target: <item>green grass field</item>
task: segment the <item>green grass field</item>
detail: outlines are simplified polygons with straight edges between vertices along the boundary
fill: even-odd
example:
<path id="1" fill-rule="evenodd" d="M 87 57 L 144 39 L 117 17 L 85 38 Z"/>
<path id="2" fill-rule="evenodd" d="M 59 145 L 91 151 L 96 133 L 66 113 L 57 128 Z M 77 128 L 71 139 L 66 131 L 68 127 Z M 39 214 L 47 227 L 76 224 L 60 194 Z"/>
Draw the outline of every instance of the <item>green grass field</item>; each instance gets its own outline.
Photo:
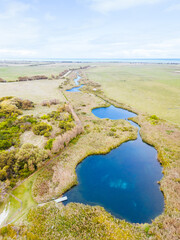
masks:
<path id="1" fill-rule="evenodd" d="M 55 63 L 47 62 L 49 63 L 42 62 L 44 63 L 38 62 L 33 62 L 29 63 L 23 62 L 25 63 L 12 63 L 4 64 L 0 63 L 0 78 L 1 78 L 7 81 L 14 81 L 18 79 L 18 77 L 23 76 L 28 76 L 28 77 L 36 75 L 45 75 L 50 78 L 51 74 L 56 75 L 57 75 L 67 69 L 72 68 L 77 68 L 81 66 L 88 65 L 83 63 L 82 64 L 74 63 Z"/>
<path id="2" fill-rule="evenodd" d="M 92 80 L 101 84 L 104 91 L 107 96 L 118 101 L 129 105 L 133 107 L 139 111 L 150 114 L 154 114 L 163 119 L 176 123 L 180 124 L 180 73 L 178 72 L 180 69 L 180 65 L 162 65 L 158 64 L 154 65 L 146 64 L 119 64 L 116 63 L 112 64 L 96 64 L 96 67 L 90 68 L 86 71 L 88 78 Z"/>

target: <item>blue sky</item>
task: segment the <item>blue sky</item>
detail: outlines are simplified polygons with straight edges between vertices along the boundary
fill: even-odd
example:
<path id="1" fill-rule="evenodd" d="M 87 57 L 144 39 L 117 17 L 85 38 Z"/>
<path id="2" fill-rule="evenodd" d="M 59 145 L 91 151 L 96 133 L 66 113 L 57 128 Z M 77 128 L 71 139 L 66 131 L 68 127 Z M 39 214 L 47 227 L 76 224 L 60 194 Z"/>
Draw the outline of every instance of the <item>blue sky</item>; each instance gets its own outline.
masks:
<path id="1" fill-rule="evenodd" d="M 180 0 L 0 0 L 0 59 L 11 58 L 180 58 Z"/>

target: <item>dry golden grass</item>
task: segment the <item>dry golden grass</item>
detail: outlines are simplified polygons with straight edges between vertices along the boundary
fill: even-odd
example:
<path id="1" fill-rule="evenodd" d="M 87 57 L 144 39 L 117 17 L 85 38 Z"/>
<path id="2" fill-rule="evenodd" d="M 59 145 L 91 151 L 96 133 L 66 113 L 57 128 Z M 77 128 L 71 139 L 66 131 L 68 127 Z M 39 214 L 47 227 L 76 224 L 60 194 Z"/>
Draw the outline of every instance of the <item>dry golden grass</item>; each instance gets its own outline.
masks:
<path id="1" fill-rule="evenodd" d="M 44 148 L 45 144 L 46 144 L 47 140 L 44 136 L 40 136 L 36 135 L 31 131 L 25 131 L 20 137 L 21 145 L 23 145 L 25 143 L 29 143 L 39 147 L 40 148 Z"/>
<path id="2" fill-rule="evenodd" d="M 39 80 L 35 81 L 19 82 L 4 83 L 0 83 L 0 95 L 1 97 L 8 96 L 14 96 L 25 99 L 28 99 L 38 104 L 39 104 L 44 100 L 48 100 L 56 98 L 62 102 L 64 99 L 63 95 L 61 93 L 60 89 L 58 89 L 58 87 L 62 82 L 64 80 Z"/>

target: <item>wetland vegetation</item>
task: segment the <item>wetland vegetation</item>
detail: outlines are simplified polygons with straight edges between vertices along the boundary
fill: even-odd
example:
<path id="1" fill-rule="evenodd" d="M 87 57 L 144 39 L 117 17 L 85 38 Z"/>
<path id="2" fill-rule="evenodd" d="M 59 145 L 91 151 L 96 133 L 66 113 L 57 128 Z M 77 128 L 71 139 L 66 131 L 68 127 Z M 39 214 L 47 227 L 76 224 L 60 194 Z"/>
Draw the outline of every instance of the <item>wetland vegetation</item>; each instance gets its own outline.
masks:
<path id="1" fill-rule="evenodd" d="M 168 76 L 173 75 L 171 71 L 179 66 L 157 65 L 141 65 L 136 66 L 112 65 L 103 66 L 99 64 L 90 68 L 77 71 L 81 77 L 78 83 L 84 85 L 80 92 L 72 93 L 66 90 L 76 86 L 74 80 L 77 75 L 76 70 L 69 73 L 65 79 L 43 80 L 13 83 L 1 83 L 4 87 L 0 89 L 3 97 L 10 96 L 27 95 L 20 100 L 29 98 L 28 107 L 31 101 L 31 109 L 22 109 L 23 104 L 17 104 L 14 98 L 3 98 L 1 102 L 5 101 L 11 104 L 10 110 L 16 111 L 10 114 L 8 108 L 1 103 L 1 117 L 2 131 L 8 130 L 8 134 L 15 136 L 16 141 L 0 151 L 1 156 L 17 151 L 20 155 L 20 160 L 13 157 L 12 166 L 9 170 L 14 182 L 10 183 L 11 177 L 1 180 L 0 184 L 3 203 L 0 207 L 0 213 L 7 215 L 2 223 L 0 233 L 2 239 L 29 239 L 149 239 L 153 240 L 160 239 L 168 239 L 177 240 L 179 235 L 179 148 L 180 130 L 178 125 L 173 123 L 177 123 L 177 108 L 169 119 L 162 109 L 158 113 L 158 107 L 153 106 L 145 110 L 145 105 L 149 103 L 146 96 L 142 102 L 142 109 L 138 103 L 138 96 L 131 95 L 129 101 L 122 96 L 123 86 L 125 95 L 128 87 L 118 82 L 121 77 L 128 79 L 129 88 L 136 84 L 137 92 L 141 91 L 152 98 L 162 106 L 163 99 L 163 92 L 158 94 L 154 87 L 149 91 L 142 80 L 143 89 L 139 88 L 140 79 L 146 78 L 147 74 L 151 77 L 153 86 L 163 86 L 170 92 L 169 98 L 172 106 L 178 102 L 171 102 L 172 91 L 176 96 L 174 85 L 179 83 L 176 74 L 171 87 L 167 87 L 169 79 L 161 79 L 161 85 L 158 78 L 164 74 L 159 70 L 159 76 L 154 69 L 162 68 L 166 72 L 170 71 Z M 151 222 L 143 224 L 136 224 L 115 218 L 101 207 L 97 206 L 90 206 L 78 203 L 70 203 L 65 206 L 61 203 L 59 204 L 52 202 L 53 198 L 59 197 L 72 187 L 78 184 L 75 167 L 88 156 L 96 154 L 113 154 L 118 148 L 110 152 L 113 149 L 119 146 L 121 148 L 137 138 L 138 129 L 125 120 L 99 119 L 92 114 L 92 109 L 111 106 L 111 104 L 117 107 L 124 108 L 137 114 L 137 116 L 132 116 L 134 121 L 141 126 L 140 133 L 143 141 L 156 148 L 158 155 L 158 160 L 162 166 L 164 175 L 162 179 L 158 178 L 155 182 L 160 180 L 159 186 L 164 195 L 165 202 L 164 211 Z M 34 167 L 30 174 L 18 176 L 15 182 L 15 169 L 13 165 L 18 161 L 23 170 L 17 173 L 23 173 L 24 169 L 28 169 L 29 159 Z M 38 97 L 33 92 L 38 92 L 38 84 L 42 84 L 44 91 Z M 33 149 L 28 151 L 27 159 L 24 160 L 26 148 L 23 144 L 27 144 Z M 43 131 L 43 135 L 37 135 L 33 133 L 33 129 L 38 124 L 38 133 Z M 112 89 L 106 79 L 110 74 L 113 80 Z M 18 93 L 14 89 L 10 84 L 18 84 Z M 31 92 L 25 87 L 24 83 L 31 84 Z M 58 104 L 49 104 L 52 99 L 57 99 Z M 49 157 L 37 153 L 39 149 Z M 32 161 L 37 158 L 41 161 L 36 161 L 36 167 Z M 97 72 L 102 72 L 100 81 Z M 141 77 L 138 68 L 143 69 Z M 40 122 L 44 122 L 42 130 Z M 138 78 L 133 82 L 134 75 Z M 15 149 L 8 150 L 12 145 Z M 37 74 L 47 74 L 43 71 Z M 123 76 L 123 67 L 126 74 Z M 151 75 L 150 69 L 155 73 Z M 6 135 L 3 131 L 2 138 Z M 39 166 L 39 162 L 44 164 Z M 102 78 L 103 70 L 105 73 Z M 43 104 L 45 100 L 47 104 Z"/>

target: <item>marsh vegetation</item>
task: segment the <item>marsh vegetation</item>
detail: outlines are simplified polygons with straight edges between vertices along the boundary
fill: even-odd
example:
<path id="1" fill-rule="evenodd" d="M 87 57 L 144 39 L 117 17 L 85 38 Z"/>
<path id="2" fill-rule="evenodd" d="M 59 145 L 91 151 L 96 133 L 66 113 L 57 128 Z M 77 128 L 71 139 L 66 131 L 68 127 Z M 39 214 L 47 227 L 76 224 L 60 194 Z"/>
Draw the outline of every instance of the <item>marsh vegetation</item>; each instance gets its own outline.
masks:
<path id="1" fill-rule="evenodd" d="M 73 71 L 63 80 L 40 80 L 28 82 L 8 83 L 3 83 L 1 90 L 2 96 L 11 96 L 22 97 L 23 101 L 27 98 L 34 103 L 31 109 L 25 110 L 15 105 L 9 108 L 16 112 L 10 117 L 8 109 L 5 105 L 6 113 L 1 109 L 2 132 L 7 128 L 9 135 L 14 134 L 16 142 L 1 151 L 4 155 L 18 151 L 20 167 L 20 173 L 29 168 L 28 161 L 32 157 L 34 175 L 17 176 L 18 180 L 27 179 L 22 182 L 14 183 L 14 167 L 9 169 L 9 174 L 13 174 L 12 185 L 18 186 L 13 190 L 9 184 L 12 178 L 0 181 L 2 199 L 6 199 L 0 207 L 0 211 L 9 206 L 6 222 L 14 222 L 0 229 L 2 239 L 10 238 L 29 239 L 84 239 L 88 238 L 93 239 L 168 239 L 177 240 L 179 235 L 179 163 L 179 145 L 180 131 L 179 126 L 165 120 L 177 123 L 177 109 L 172 110 L 172 115 L 165 113 L 163 104 L 178 105 L 175 99 L 178 89 L 178 79 L 174 70 L 174 66 L 142 66 L 120 66 L 111 65 L 104 67 L 97 63 L 97 67 L 79 71 L 82 78 L 79 83 L 84 85 L 80 92 L 74 93 L 65 91 L 75 86 L 74 79 L 77 73 Z M 149 224 L 133 224 L 115 218 L 100 207 L 94 207 L 76 203 L 71 203 L 66 206 L 51 203 L 44 203 L 63 194 L 73 186 L 78 184 L 75 169 L 78 164 L 86 157 L 93 154 L 105 154 L 127 141 L 137 139 L 137 129 L 125 120 L 118 120 L 98 119 L 91 112 L 92 108 L 106 107 L 112 104 L 139 114 L 132 119 L 141 126 L 140 134 L 143 140 L 157 149 L 159 162 L 162 164 L 164 177 L 159 183 L 165 199 L 165 207 L 164 212 Z M 44 121 L 46 127 L 51 125 L 52 129 L 47 128 L 49 136 L 35 135 L 32 130 L 34 126 Z M 43 138 L 43 146 L 40 153 L 38 145 L 39 140 Z M 129 89 L 133 89 L 136 84 L 136 94 L 132 93 L 127 95 Z M 58 99 L 59 103 L 55 105 L 50 104 L 51 99 Z M 31 136 L 32 141 L 30 145 L 26 142 L 26 136 Z M 50 161 L 43 157 L 42 152 L 49 155 Z M 140 93 L 142 92 L 143 101 L 138 104 Z M 28 150 L 28 160 L 24 159 L 24 152 Z M 22 208 L 19 201 L 7 193 L 11 193 L 22 202 Z M 12 166 L 17 163 L 12 153 Z M 169 85 L 169 77 L 173 77 L 172 86 Z M 154 104 L 150 105 L 148 98 L 154 99 Z M 46 75 L 46 71 L 32 74 L 31 75 L 39 74 Z M 164 92 L 168 92 L 167 99 L 164 100 Z M 14 98 L 1 100 L 11 102 Z M 47 101 L 46 105 L 42 107 L 42 101 Z M 163 77 L 166 71 L 168 80 Z M 28 84 L 31 89 L 26 88 L 24 84 Z M 112 86 L 110 84 L 105 78 L 111 80 Z M 7 151 L 13 145 L 15 149 Z M 8 84 L 18 84 L 17 88 L 13 85 Z M 157 89 L 166 89 L 161 92 Z M 32 142 L 37 142 L 36 147 Z M 12 125 L 16 122 L 16 128 Z M 38 207 L 38 203 L 44 204 Z M 43 86 L 40 91 L 39 85 Z M 44 165 L 39 167 L 39 163 Z M 6 183 L 10 187 L 6 188 Z M 148 103 L 149 108 L 145 107 Z"/>

